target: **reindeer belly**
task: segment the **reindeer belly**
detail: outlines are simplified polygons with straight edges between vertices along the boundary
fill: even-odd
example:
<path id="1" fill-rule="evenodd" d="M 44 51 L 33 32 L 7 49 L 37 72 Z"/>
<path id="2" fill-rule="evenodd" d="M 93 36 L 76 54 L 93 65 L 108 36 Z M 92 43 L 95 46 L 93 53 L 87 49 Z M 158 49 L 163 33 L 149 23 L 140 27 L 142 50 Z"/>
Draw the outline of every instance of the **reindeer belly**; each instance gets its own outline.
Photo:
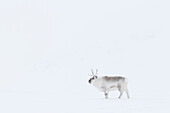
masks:
<path id="1" fill-rule="evenodd" d="M 117 90 L 118 89 L 117 86 L 111 86 L 107 89 L 109 89 L 109 91 Z"/>
<path id="2" fill-rule="evenodd" d="M 98 90 L 103 92 L 108 91 L 116 90 L 118 85 L 118 83 L 117 82 L 113 83 L 113 82 L 108 83 L 108 81 L 106 84 L 106 82 L 102 80 L 100 81 L 100 80 L 93 83 L 93 84 Z"/>
<path id="3" fill-rule="evenodd" d="M 101 84 L 99 85 L 95 85 L 94 83 L 94 85 L 99 91 L 103 92 L 107 91 L 107 89 L 106 85 Z"/>
<path id="4" fill-rule="evenodd" d="M 118 89 L 117 84 L 111 84 L 109 85 L 102 85 L 99 87 L 98 88 L 99 90 L 103 92 L 107 91 L 111 91 L 116 90 Z"/>
<path id="5" fill-rule="evenodd" d="M 110 83 L 112 84 L 107 84 L 106 87 L 107 90 L 110 91 L 117 90 L 118 89 L 117 86 L 118 86 L 117 83 Z"/>

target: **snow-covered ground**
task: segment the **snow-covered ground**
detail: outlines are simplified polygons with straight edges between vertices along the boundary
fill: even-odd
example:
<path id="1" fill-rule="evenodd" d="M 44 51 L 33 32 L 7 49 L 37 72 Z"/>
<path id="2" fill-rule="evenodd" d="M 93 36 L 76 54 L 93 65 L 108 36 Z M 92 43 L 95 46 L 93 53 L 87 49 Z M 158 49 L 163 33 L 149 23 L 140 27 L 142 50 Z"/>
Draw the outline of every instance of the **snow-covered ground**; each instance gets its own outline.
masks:
<path id="1" fill-rule="evenodd" d="M 169 88 L 170 70 L 169 72 L 170 62 L 169 43 L 170 32 L 169 0 L 164 0 L 160 1 L 156 0 L 145 0 L 139 1 L 131 0 L 129 1 L 125 0 L 117 1 L 109 0 L 105 1 L 97 0 L 88 0 L 84 1 L 76 0 L 5 0 L 0 2 L 0 66 L 0 113 L 115 113 L 157 113 L 161 112 L 166 113 L 170 113 L 170 92 Z M 89 78 L 88 74 L 91 68 L 98 68 L 100 76 L 107 74 L 111 75 L 118 74 L 122 74 L 128 78 L 129 83 L 128 85 L 131 99 L 126 99 L 125 94 L 122 99 L 117 99 L 119 94 L 118 91 L 111 92 L 108 100 L 104 99 L 104 94 L 100 92 L 94 87 L 87 82 Z"/>
<path id="2" fill-rule="evenodd" d="M 14 92 L 6 92 L 6 93 L 1 91 L 1 95 L 0 96 L 1 102 L 0 104 L 1 108 L 1 112 L 5 113 L 9 113 L 13 112 L 18 113 L 48 113 L 54 113 L 58 112 L 65 113 L 80 113 L 78 112 L 85 113 L 106 113 L 104 112 L 110 113 L 114 112 L 119 113 L 137 113 L 135 112 L 142 113 L 157 113 L 161 112 L 165 113 L 169 113 L 170 107 L 169 109 L 170 100 L 169 98 L 159 97 L 133 97 L 130 99 L 126 99 L 124 98 L 120 99 L 114 98 L 112 97 L 108 99 L 104 99 L 103 97 L 99 96 L 97 97 L 94 95 L 90 97 L 86 98 L 87 97 L 81 98 L 77 95 L 74 96 L 67 93 L 68 95 L 63 96 L 59 96 L 58 93 L 42 93 Z"/>

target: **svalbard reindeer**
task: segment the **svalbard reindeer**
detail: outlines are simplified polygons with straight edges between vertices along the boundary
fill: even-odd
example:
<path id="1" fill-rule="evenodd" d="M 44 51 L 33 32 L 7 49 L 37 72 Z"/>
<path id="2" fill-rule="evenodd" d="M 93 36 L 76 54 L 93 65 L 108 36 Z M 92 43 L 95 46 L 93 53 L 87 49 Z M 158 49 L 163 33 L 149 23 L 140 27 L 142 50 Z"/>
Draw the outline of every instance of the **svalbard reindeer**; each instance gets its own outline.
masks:
<path id="1" fill-rule="evenodd" d="M 97 75 L 98 71 L 96 68 L 96 72 L 95 75 L 93 69 L 91 69 L 91 73 L 93 74 L 88 74 L 92 76 L 92 78 L 90 78 L 88 82 L 91 84 L 93 84 L 96 88 L 102 92 L 104 92 L 106 100 L 107 98 L 108 100 L 108 95 L 109 91 L 114 91 L 112 90 L 118 89 L 120 93 L 119 97 L 117 98 L 121 98 L 123 93 L 126 92 L 127 96 L 128 99 L 129 97 L 129 93 L 127 87 L 127 82 L 128 84 L 127 78 L 120 76 L 106 76 L 98 77 Z"/>

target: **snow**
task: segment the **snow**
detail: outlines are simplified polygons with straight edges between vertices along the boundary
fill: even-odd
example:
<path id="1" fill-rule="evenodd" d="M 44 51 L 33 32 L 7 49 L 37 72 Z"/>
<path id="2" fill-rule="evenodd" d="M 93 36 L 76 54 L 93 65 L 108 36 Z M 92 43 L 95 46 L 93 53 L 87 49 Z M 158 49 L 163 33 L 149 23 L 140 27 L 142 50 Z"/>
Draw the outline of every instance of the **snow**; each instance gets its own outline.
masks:
<path id="1" fill-rule="evenodd" d="M 105 112 L 110 113 L 114 112 L 121 113 L 126 113 L 128 112 L 133 113 L 138 112 L 145 113 L 149 113 L 153 112 L 156 113 L 161 112 L 168 113 L 169 111 L 169 107 L 170 101 L 168 98 L 156 97 L 152 98 L 148 97 L 142 98 L 144 97 L 132 97 L 131 99 L 127 99 L 125 98 L 119 99 L 111 97 L 108 99 L 103 99 L 105 98 L 98 96 L 100 97 L 92 97 L 80 98 L 78 95 L 69 97 L 71 96 L 70 95 L 58 97 L 58 94 L 52 93 L 46 93 L 48 94 L 40 93 L 33 93 L 13 92 L 3 93 L 1 91 L 1 112 L 8 113 L 12 112 L 16 112 L 23 113 L 21 112 L 29 113 L 33 112 L 40 113 L 49 113 L 62 112 L 67 113 L 74 112 L 79 113 L 77 112 L 88 113 L 86 112 L 95 113 L 99 113 L 97 112 L 103 113 Z"/>
<path id="2" fill-rule="evenodd" d="M 166 113 L 170 113 L 170 91 L 168 87 L 170 85 L 169 78 L 170 73 L 169 68 L 170 61 L 169 44 L 170 31 L 169 0 L 160 1 L 150 0 L 137 1 L 133 0 L 123 0 L 119 1 L 107 0 L 108 1 L 94 0 L 79 1 L 77 0 L 40 0 L 6 0 L 0 2 L 0 12 L 1 16 L 0 21 L 0 113 L 81 113 L 137 113 L 157 113 L 161 112 Z M 104 99 L 104 94 L 88 83 L 89 78 L 88 74 L 91 68 L 98 68 L 99 72 L 99 76 L 106 75 L 114 75 L 121 74 L 128 78 L 129 93 L 131 98 L 127 99 L 125 93 L 122 99 L 117 99 L 120 92 L 116 91 L 109 93 L 109 99 Z"/>

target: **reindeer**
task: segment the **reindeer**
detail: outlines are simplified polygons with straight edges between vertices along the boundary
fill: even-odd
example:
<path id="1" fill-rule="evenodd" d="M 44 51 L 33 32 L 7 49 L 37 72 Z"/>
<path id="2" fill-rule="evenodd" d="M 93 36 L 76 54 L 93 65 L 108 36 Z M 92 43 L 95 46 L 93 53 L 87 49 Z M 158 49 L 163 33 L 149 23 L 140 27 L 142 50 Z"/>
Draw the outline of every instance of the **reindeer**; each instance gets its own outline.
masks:
<path id="1" fill-rule="evenodd" d="M 123 92 L 126 92 L 127 96 L 128 99 L 129 97 L 129 93 L 127 88 L 127 84 L 128 82 L 127 78 L 120 76 L 106 76 L 98 77 L 97 75 L 98 71 L 96 68 L 96 72 L 95 75 L 93 69 L 91 69 L 91 73 L 93 74 L 88 74 L 93 77 L 91 78 L 90 78 L 88 82 L 91 84 L 93 84 L 99 91 L 104 92 L 105 98 L 106 99 L 108 99 L 108 95 L 109 91 L 114 91 L 112 90 L 118 89 L 120 93 L 119 98 L 118 96 L 119 100 L 122 96 Z"/>

